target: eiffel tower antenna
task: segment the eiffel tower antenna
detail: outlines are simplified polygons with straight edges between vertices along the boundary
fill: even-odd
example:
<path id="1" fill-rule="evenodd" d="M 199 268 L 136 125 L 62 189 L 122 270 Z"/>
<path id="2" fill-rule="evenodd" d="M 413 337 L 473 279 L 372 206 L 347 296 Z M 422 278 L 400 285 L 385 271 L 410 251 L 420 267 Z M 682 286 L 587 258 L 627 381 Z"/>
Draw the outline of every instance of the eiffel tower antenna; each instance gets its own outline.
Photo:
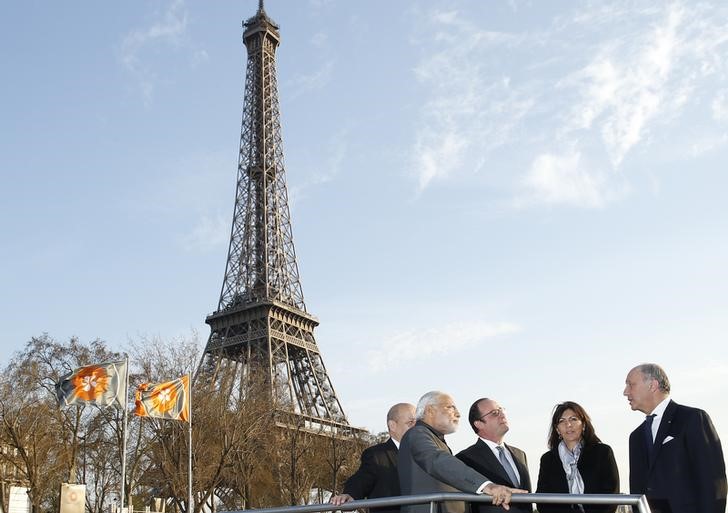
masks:
<path id="1" fill-rule="evenodd" d="M 270 386 L 270 401 L 283 425 L 292 423 L 316 431 L 324 430 L 346 434 L 362 430 L 350 427 L 332 385 L 314 337 L 314 328 L 320 323 L 306 310 L 294 248 L 285 175 L 277 85 L 275 53 L 280 41 L 279 27 L 264 11 L 262 0 L 256 15 L 244 22 L 243 41 L 247 50 L 247 64 L 235 202 L 228 256 L 217 310 L 205 319 L 212 329 L 198 374 L 230 397 L 244 396 L 247 379 L 261 375 Z"/>

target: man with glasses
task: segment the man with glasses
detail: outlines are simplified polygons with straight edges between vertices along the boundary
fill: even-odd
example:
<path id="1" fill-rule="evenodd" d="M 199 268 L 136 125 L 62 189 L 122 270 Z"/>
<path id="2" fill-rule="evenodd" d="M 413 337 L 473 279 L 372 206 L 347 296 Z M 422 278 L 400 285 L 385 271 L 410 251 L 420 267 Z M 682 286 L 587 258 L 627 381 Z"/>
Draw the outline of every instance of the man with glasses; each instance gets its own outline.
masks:
<path id="1" fill-rule="evenodd" d="M 628 373 L 623 394 L 627 397 L 632 410 L 639 411 L 646 415 L 645 419 L 629 436 L 630 494 L 646 494 L 652 513 L 724 513 L 726 508 L 727 485 L 725 462 L 719 437 L 708 414 L 703 410 L 676 403 L 670 399 L 671 384 L 663 368 L 653 363 L 646 363 L 635 367 Z"/>
<path id="2" fill-rule="evenodd" d="M 443 436 L 455 432 L 458 426 L 460 414 L 451 397 L 445 393 L 434 391 L 426 393 L 419 401 L 416 410 L 417 423 L 403 437 L 399 452 L 398 469 L 402 495 L 412 495 L 447 492 L 466 492 L 491 495 L 493 504 L 500 505 L 507 510 L 510 506 L 511 494 L 524 492 L 494 483 L 453 456 Z M 465 503 L 458 501 L 448 501 L 436 504 L 438 513 L 465 513 Z M 401 508 L 403 513 L 429 513 L 430 504 L 405 505 Z"/>
<path id="3" fill-rule="evenodd" d="M 390 437 L 386 442 L 374 445 L 364 450 L 361 455 L 361 463 L 359 468 L 345 483 L 343 493 L 332 497 L 330 503 L 336 505 L 341 505 L 347 502 L 360 499 L 400 496 L 400 489 L 397 468 L 398 449 L 404 433 L 415 425 L 415 406 L 408 403 L 398 403 L 391 407 L 387 415 L 387 426 Z M 401 510 L 398 505 L 393 507 L 369 508 L 373 513 L 397 513 Z"/>
<path id="4" fill-rule="evenodd" d="M 474 402 L 469 411 L 469 422 L 472 428 L 479 438 L 477 442 L 456 455 L 459 459 L 494 483 L 508 487 L 523 489 L 531 493 L 531 484 L 526 455 L 523 451 L 517 448 L 503 443 L 504 436 L 509 430 L 508 421 L 504 410 L 496 401 L 486 398 L 481 398 Z M 486 503 L 472 503 L 473 513 L 492 513 L 498 509 Z M 529 512 L 533 509 L 531 504 L 515 504 L 511 507 L 516 511 L 524 511 Z"/>

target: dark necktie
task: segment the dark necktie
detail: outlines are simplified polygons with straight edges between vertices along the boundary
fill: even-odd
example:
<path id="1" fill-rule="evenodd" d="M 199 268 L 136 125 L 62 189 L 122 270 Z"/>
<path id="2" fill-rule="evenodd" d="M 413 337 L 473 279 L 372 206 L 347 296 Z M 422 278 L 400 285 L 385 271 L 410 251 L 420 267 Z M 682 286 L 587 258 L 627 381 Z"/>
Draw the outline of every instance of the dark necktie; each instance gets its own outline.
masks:
<path id="1" fill-rule="evenodd" d="M 651 457 L 653 449 L 654 444 L 652 432 L 652 426 L 654 418 L 657 414 L 651 414 L 646 416 L 644 427 L 644 434 L 649 458 Z"/>

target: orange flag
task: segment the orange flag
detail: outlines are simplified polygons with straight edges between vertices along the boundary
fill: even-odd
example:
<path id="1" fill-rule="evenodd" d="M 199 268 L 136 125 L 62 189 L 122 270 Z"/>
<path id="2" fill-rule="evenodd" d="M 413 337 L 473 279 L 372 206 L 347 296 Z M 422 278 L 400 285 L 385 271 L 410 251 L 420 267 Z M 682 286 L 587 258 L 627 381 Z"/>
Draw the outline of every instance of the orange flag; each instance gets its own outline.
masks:
<path id="1" fill-rule="evenodd" d="M 127 381 L 126 361 L 86 366 L 76 369 L 62 377 L 56 384 L 56 393 L 59 403 L 69 405 L 81 402 L 89 402 L 104 406 L 114 405 L 121 408 L 126 408 L 126 393 Z"/>
<path id="2" fill-rule="evenodd" d="M 135 396 L 135 415 L 144 416 L 189 422 L 189 405 L 190 401 L 189 376 L 186 375 L 178 379 L 172 381 L 156 384 L 143 383 L 138 386 Z"/>

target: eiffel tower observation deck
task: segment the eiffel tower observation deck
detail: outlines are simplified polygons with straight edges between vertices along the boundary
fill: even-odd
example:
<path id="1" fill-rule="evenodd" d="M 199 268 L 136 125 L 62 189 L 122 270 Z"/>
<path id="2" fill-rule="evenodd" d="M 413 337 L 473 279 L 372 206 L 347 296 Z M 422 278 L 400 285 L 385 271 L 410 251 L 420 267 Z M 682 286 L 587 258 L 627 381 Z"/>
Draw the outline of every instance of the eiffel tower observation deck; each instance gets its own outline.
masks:
<path id="1" fill-rule="evenodd" d="M 313 432 L 324 431 L 344 436 L 361 430 L 350 426 L 335 392 L 314 336 L 314 330 L 320 322 L 306 310 L 294 247 L 286 182 L 277 85 L 275 53 L 280 41 L 279 27 L 266 13 L 260 0 L 257 14 L 243 23 L 243 41 L 248 51 L 236 192 L 230 242 L 222 288 L 216 311 L 205 318 L 211 329 L 200 371 L 212 386 L 230 396 L 245 394 L 247 380 L 264 379 L 278 423 L 284 426 L 295 424 Z"/>

